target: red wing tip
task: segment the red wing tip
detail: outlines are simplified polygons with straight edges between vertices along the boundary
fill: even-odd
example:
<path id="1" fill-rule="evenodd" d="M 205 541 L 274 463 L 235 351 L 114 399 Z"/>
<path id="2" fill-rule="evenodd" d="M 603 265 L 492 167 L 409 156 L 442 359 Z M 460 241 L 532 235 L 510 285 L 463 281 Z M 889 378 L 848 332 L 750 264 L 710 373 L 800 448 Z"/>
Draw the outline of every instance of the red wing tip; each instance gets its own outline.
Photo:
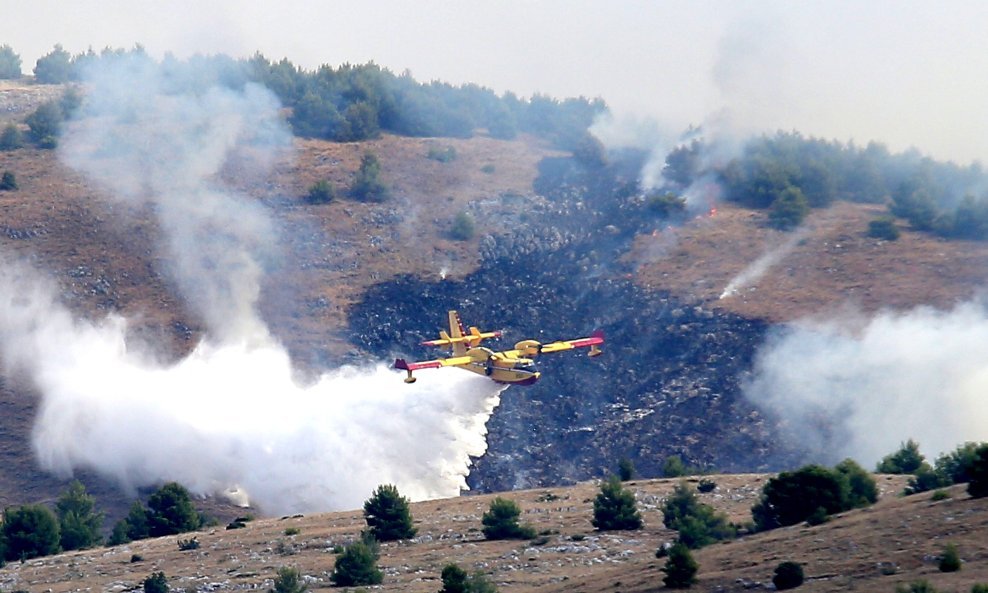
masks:
<path id="1" fill-rule="evenodd" d="M 602 329 L 596 329 L 591 335 L 591 337 L 600 339 L 603 343 L 604 339 L 604 333 Z"/>
<path id="2" fill-rule="evenodd" d="M 409 370 L 409 368 L 407 362 L 403 359 L 398 358 L 400 359 L 396 359 L 394 364 L 394 368 L 404 370 Z"/>

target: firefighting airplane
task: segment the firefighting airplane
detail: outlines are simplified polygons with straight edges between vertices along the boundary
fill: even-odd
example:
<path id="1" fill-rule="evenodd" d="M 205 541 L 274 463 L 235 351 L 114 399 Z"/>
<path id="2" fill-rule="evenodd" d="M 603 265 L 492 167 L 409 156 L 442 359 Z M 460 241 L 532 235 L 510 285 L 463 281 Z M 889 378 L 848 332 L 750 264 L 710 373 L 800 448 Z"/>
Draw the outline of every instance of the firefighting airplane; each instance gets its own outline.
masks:
<path id="1" fill-rule="evenodd" d="M 422 345 L 448 348 L 453 356 L 447 358 L 409 363 L 402 359 L 396 359 L 394 368 L 407 371 L 406 383 L 413 383 L 417 380 L 413 375 L 414 370 L 452 366 L 486 376 L 496 382 L 507 384 L 530 385 L 538 380 L 541 373 L 537 371 L 532 359 L 537 355 L 584 347 L 590 347 L 588 355 L 594 358 L 603 352 L 598 346 L 604 343 L 603 331 L 597 330 L 590 337 L 544 344 L 532 339 L 517 342 L 513 350 L 495 351 L 479 346 L 484 339 L 501 337 L 502 331 L 482 332 L 476 327 L 470 327 L 469 332 L 465 331 L 457 311 L 449 311 L 449 332 L 441 330 L 439 339 L 422 342 Z"/>

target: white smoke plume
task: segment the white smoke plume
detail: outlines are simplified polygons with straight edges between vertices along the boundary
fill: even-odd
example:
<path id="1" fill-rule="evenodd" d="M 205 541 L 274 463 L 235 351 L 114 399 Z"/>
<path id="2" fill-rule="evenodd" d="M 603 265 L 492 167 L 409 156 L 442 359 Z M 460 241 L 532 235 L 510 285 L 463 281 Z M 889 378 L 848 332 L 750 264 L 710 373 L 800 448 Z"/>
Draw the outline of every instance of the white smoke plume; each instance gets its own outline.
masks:
<path id="1" fill-rule="evenodd" d="M 789 235 L 787 239 L 779 245 L 770 249 L 749 265 L 731 280 L 718 298 L 724 299 L 735 295 L 754 284 L 766 273 L 792 251 L 807 234 L 806 229 L 799 229 Z"/>
<path id="2" fill-rule="evenodd" d="M 193 70 L 166 69 L 144 56 L 136 55 L 101 63 L 87 71 L 88 94 L 78 116 L 68 127 L 58 149 L 61 160 L 105 186 L 110 196 L 133 205 L 151 204 L 165 235 L 168 270 L 181 292 L 215 337 L 240 340 L 264 336 L 265 330 L 256 310 L 264 262 L 270 257 L 276 240 L 274 226 L 261 208 L 247 198 L 223 189 L 216 177 L 234 149 L 250 147 L 253 154 L 271 157 L 290 146 L 290 135 L 279 118 L 277 98 L 263 87 L 249 83 L 240 91 L 213 85 L 203 89 L 186 90 Z"/>
<path id="3" fill-rule="evenodd" d="M 392 483 L 413 500 L 457 495 L 465 487 L 471 458 L 486 451 L 486 421 L 499 401 L 500 387 L 469 373 L 437 373 L 413 386 L 402 383 L 400 375 L 381 364 L 335 369 L 307 385 L 297 384 L 287 352 L 272 336 L 256 309 L 260 284 L 273 243 L 274 225 L 261 207 L 222 188 L 216 175 L 234 149 L 283 149 L 288 136 L 280 127 L 277 103 L 265 89 L 249 85 L 241 90 L 201 87 L 193 93 L 175 93 L 165 72 L 150 62 L 123 60 L 90 78 L 85 111 L 70 127 L 60 147 L 65 162 L 102 183 L 116 198 L 155 211 L 166 239 L 164 249 L 178 288 L 207 325 L 207 337 L 185 358 L 167 365 L 126 341 L 126 320 L 114 316 L 101 322 L 76 319 L 55 299 L 56 288 L 26 265 L 0 259 L 0 351 L 9 371 L 31 377 L 42 398 L 34 433 L 34 448 L 42 467 L 65 475 L 77 468 L 91 468 L 132 488 L 175 480 L 197 493 L 236 493 L 269 514 L 357 507 L 381 483 Z"/>
<path id="4" fill-rule="evenodd" d="M 904 313 L 882 313 L 871 319 L 797 323 L 773 335 L 758 353 L 753 378 L 745 387 L 746 397 L 784 418 L 792 432 L 824 461 L 832 462 L 849 456 L 870 467 L 910 437 L 918 441 L 929 459 L 967 441 L 988 441 L 988 312 L 983 302 L 966 303 L 946 312 L 923 307 Z"/>

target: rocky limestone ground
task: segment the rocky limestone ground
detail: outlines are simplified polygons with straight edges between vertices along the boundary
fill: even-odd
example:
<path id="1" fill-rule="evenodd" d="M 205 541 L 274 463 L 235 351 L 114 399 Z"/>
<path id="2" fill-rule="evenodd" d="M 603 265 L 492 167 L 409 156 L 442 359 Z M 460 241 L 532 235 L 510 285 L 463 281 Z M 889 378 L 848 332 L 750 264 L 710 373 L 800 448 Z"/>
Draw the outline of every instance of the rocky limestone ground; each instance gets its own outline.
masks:
<path id="1" fill-rule="evenodd" d="M 662 589 L 662 560 L 656 559 L 655 549 L 675 536 L 663 527 L 660 505 L 679 480 L 629 481 L 646 524 L 640 531 L 596 532 L 590 524 L 597 483 L 583 483 L 570 487 L 513 492 L 507 496 L 523 507 L 523 519 L 543 535 L 532 541 L 484 541 L 479 520 L 494 496 L 482 495 L 414 503 L 411 508 L 419 534 L 412 540 L 382 544 L 379 565 L 385 575 L 383 584 L 367 590 L 427 592 L 439 591 L 441 567 L 450 562 L 488 574 L 502 591 L 604 591 L 644 592 Z M 932 502 L 930 493 L 901 498 L 904 476 L 876 476 L 882 497 L 875 506 L 841 514 L 818 526 L 797 525 L 710 546 L 694 553 L 700 567 L 697 591 L 772 590 L 771 577 L 776 564 L 789 559 L 803 564 L 807 579 L 800 591 L 892 591 L 899 584 L 925 579 L 943 591 L 967 591 L 973 583 L 988 582 L 988 541 L 983 536 L 988 523 L 988 501 L 968 499 L 964 486 L 951 487 L 948 499 Z M 158 570 L 166 573 L 171 589 L 197 592 L 267 590 L 280 566 L 298 567 L 312 591 L 329 588 L 335 547 L 353 541 L 365 526 L 360 510 L 335 513 L 253 520 L 237 531 L 217 527 L 195 533 L 136 542 L 122 546 L 75 552 L 8 565 L 0 571 L 0 589 L 55 593 L 91 591 L 119 592 L 138 589 L 143 578 Z M 750 511 L 768 475 L 715 475 L 716 489 L 699 497 L 737 522 L 750 521 Z M 946 543 L 956 544 L 964 565 L 959 573 L 939 573 L 936 560 Z M 180 552 L 177 541 L 195 536 L 201 547 Z"/>

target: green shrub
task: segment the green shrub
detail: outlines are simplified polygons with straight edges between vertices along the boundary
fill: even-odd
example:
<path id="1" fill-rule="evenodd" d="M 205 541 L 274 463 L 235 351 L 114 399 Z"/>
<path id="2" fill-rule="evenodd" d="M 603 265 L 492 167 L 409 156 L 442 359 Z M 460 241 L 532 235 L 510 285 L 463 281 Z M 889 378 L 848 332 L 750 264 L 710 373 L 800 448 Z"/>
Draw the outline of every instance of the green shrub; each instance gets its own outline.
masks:
<path id="1" fill-rule="evenodd" d="M 664 584 L 670 588 L 688 588 L 696 582 L 696 574 L 698 571 L 698 565 L 692 556 L 689 549 L 681 543 L 678 543 L 669 548 L 667 562 L 661 570 L 667 574 L 663 580 Z"/>
<path id="2" fill-rule="evenodd" d="M 637 507 L 634 495 L 631 491 L 624 489 L 617 476 L 613 476 L 601 484 L 600 491 L 594 499 L 592 524 L 599 530 L 635 530 L 642 528 L 642 519 Z"/>
<path id="3" fill-rule="evenodd" d="M 868 236 L 874 238 L 890 241 L 894 241 L 900 238 L 900 232 L 895 223 L 895 219 L 890 217 L 884 217 L 869 222 L 868 232 Z"/>
<path id="4" fill-rule="evenodd" d="M 99 544 L 102 538 L 101 533 L 104 514 L 95 510 L 95 499 L 87 493 L 83 484 L 75 479 L 62 494 L 56 504 L 56 513 L 59 520 L 61 548 L 65 551 L 89 548 Z"/>
<path id="5" fill-rule="evenodd" d="M 151 574 L 142 581 L 142 585 L 144 593 L 168 593 L 169 589 L 166 576 L 163 572 L 159 571 Z"/>
<path id="6" fill-rule="evenodd" d="M 629 481 L 633 479 L 635 474 L 635 468 L 633 462 L 627 458 L 620 458 L 618 465 L 618 477 L 623 482 Z"/>
<path id="7" fill-rule="evenodd" d="M 505 539 L 532 539 L 536 536 L 534 528 L 528 525 L 519 525 L 519 519 L 521 511 L 519 506 L 513 501 L 500 497 L 496 497 L 491 501 L 489 509 L 482 517 L 483 527 L 482 531 L 486 539 L 490 540 Z"/>
<path id="8" fill-rule="evenodd" d="M 898 450 L 884 457 L 877 465 L 876 470 L 879 473 L 894 474 L 911 474 L 917 471 L 922 465 L 924 461 L 924 456 L 920 453 L 918 443 L 911 438 L 906 442 L 901 444 Z"/>
<path id="9" fill-rule="evenodd" d="M 938 590 L 925 580 L 918 580 L 907 585 L 901 584 L 896 587 L 896 593 L 938 593 Z"/>
<path id="10" fill-rule="evenodd" d="M 9 171 L 5 171 L 0 178 L 0 191 L 10 191 L 18 189 L 18 185 L 14 173 Z"/>
<path id="11" fill-rule="evenodd" d="M 380 584 L 383 579 L 383 575 L 376 565 L 377 561 L 377 556 L 370 546 L 363 542 L 357 542 L 345 547 L 343 552 L 337 559 L 329 579 L 337 586 L 355 586 Z"/>
<path id="12" fill-rule="evenodd" d="M 468 241 L 474 237 L 476 230 L 476 226 L 475 221 L 472 215 L 465 211 L 461 211 L 454 217 L 450 231 L 450 237 L 455 240 L 460 241 Z"/>
<path id="13" fill-rule="evenodd" d="M 818 520 L 834 513 L 847 509 L 850 491 L 850 486 L 844 477 L 838 472 L 816 465 L 809 465 L 792 472 L 783 472 L 768 481 L 763 488 L 760 500 L 752 509 L 753 517 L 758 530 L 765 530 L 783 526 L 792 525 L 811 519 Z"/>
<path id="14" fill-rule="evenodd" d="M 57 143 L 56 139 L 60 133 L 62 123 L 64 116 L 58 103 L 54 101 L 48 101 L 38 106 L 35 111 L 26 117 L 25 121 L 28 125 L 30 138 L 43 148 L 52 148 L 46 144 Z"/>
<path id="15" fill-rule="evenodd" d="M 446 146 L 445 148 L 440 148 L 436 146 L 430 146 L 427 156 L 430 159 L 445 163 L 454 161 L 457 157 L 457 153 L 454 147 L 450 146 Z"/>
<path id="16" fill-rule="evenodd" d="M 772 581 L 777 590 L 783 590 L 792 589 L 800 586 L 804 581 L 804 574 L 802 566 L 798 563 L 790 561 L 779 563 L 775 569 Z"/>
<path id="17" fill-rule="evenodd" d="M 988 443 L 979 446 L 974 453 L 973 460 L 968 471 L 969 475 L 969 481 L 967 490 L 971 497 L 975 498 L 979 498 L 988 496 Z"/>
<path id="18" fill-rule="evenodd" d="M 146 511 L 148 534 L 152 537 L 157 537 L 182 533 L 198 529 L 201 525 L 201 518 L 192 503 L 189 492 L 182 486 L 174 481 L 165 484 L 153 493 L 149 498 Z"/>
<path id="19" fill-rule="evenodd" d="M 941 572 L 958 572 L 961 568 L 961 561 L 956 548 L 955 544 L 947 544 L 939 559 L 938 567 Z"/>
<path id="20" fill-rule="evenodd" d="M 678 541 L 694 550 L 718 541 L 735 537 L 736 529 L 730 525 L 725 515 L 714 511 L 709 505 L 701 504 L 686 482 L 681 482 L 664 502 L 662 508 L 664 526 L 678 532 Z"/>
<path id="21" fill-rule="evenodd" d="M 278 571 L 273 584 L 273 588 L 268 590 L 268 593 L 304 593 L 309 589 L 302 580 L 301 575 L 298 569 L 289 567 L 281 567 Z"/>
<path id="22" fill-rule="evenodd" d="M 410 511 L 408 499 L 401 496 L 395 486 L 390 484 L 379 486 L 365 503 L 363 507 L 364 517 L 369 528 L 369 533 L 378 541 L 389 541 L 413 538 L 416 533 Z"/>
<path id="23" fill-rule="evenodd" d="M 809 201 L 798 187 L 791 186 L 784 189 L 773 201 L 769 211 L 769 220 L 772 227 L 782 230 L 792 230 L 801 224 L 809 212 L 810 208 Z"/>
<path id="24" fill-rule="evenodd" d="M 21 64 L 21 59 L 19 55 L 15 53 L 11 46 L 5 44 L 0 47 L 0 79 L 17 79 L 22 77 Z"/>
<path id="25" fill-rule="evenodd" d="M 321 180 L 311 185 L 306 195 L 305 201 L 311 204 L 324 204 L 329 203 L 335 200 L 337 196 L 337 189 L 327 180 Z"/>
<path id="26" fill-rule="evenodd" d="M 283 532 L 285 536 L 292 536 L 297 535 L 300 533 L 300 529 L 297 527 L 288 527 Z"/>
<path id="27" fill-rule="evenodd" d="M 946 500 L 951 498 L 951 494 L 947 491 L 942 489 L 939 489 L 934 491 L 930 499 L 930 500 L 935 502 L 940 501 Z"/>
<path id="28" fill-rule="evenodd" d="M 441 577 L 443 586 L 439 593 L 467 593 L 467 572 L 455 564 L 448 564 L 442 570 Z"/>
<path id="29" fill-rule="evenodd" d="M 668 218 L 685 212 L 686 208 L 686 203 L 684 199 L 677 195 L 671 192 L 665 192 L 661 193 L 652 193 L 646 196 L 645 201 L 645 205 L 648 210 L 662 218 Z"/>
<path id="30" fill-rule="evenodd" d="M 699 480 L 697 486 L 697 490 L 701 493 L 707 493 L 711 492 L 716 489 L 716 484 L 714 481 L 707 478 L 703 478 Z"/>
<path id="31" fill-rule="evenodd" d="M 662 476 L 668 478 L 686 476 L 687 469 L 680 456 L 676 455 L 670 455 L 664 460 L 662 468 Z"/>
<path id="32" fill-rule="evenodd" d="M 131 506 L 127 516 L 116 523 L 113 528 L 111 536 L 108 542 L 110 546 L 120 545 L 131 541 L 143 539 L 150 537 L 148 526 L 148 514 L 146 510 L 139 501 L 134 501 Z"/>
<path id="33" fill-rule="evenodd" d="M 60 533 L 57 518 L 49 508 L 43 505 L 26 505 L 4 509 L 3 520 L 0 526 L 0 538 L 3 542 L 3 552 L 5 560 L 22 560 L 55 554 L 59 552 Z"/>
<path id="34" fill-rule="evenodd" d="M 481 167 L 480 171 L 486 174 L 493 174 L 496 170 L 496 169 L 495 165 L 491 164 L 486 164 Z"/>
<path id="35" fill-rule="evenodd" d="M 951 452 L 940 454 L 935 463 L 936 472 L 954 484 L 970 482 L 970 470 L 976 461 L 978 448 L 986 443 L 966 442 Z"/>
<path id="36" fill-rule="evenodd" d="M 73 76 L 70 54 L 62 48 L 61 44 L 56 44 L 51 52 L 38 59 L 34 70 L 34 74 L 36 82 L 44 84 L 59 84 L 69 82 Z"/>
<path id="37" fill-rule="evenodd" d="M 350 196 L 354 199 L 364 202 L 385 202 L 390 196 L 390 190 L 380 179 L 381 165 L 377 155 L 367 151 L 362 157 L 360 166 L 349 191 Z"/>
<path id="38" fill-rule="evenodd" d="M 943 487 L 949 485 L 949 479 L 942 475 L 924 461 L 914 474 L 908 481 L 904 494 L 910 495 L 928 491 Z"/>
<path id="39" fill-rule="evenodd" d="M 12 123 L 8 123 L 0 134 L 0 150 L 9 151 L 20 148 L 23 144 L 22 134 L 17 126 Z"/>
<path id="40" fill-rule="evenodd" d="M 970 593 L 988 593 L 988 583 L 977 583 L 972 586 Z"/>
<path id="41" fill-rule="evenodd" d="M 467 593 L 497 593 L 497 586 L 491 581 L 489 577 L 482 572 L 476 571 L 467 578 Z"/>
<path id="42" fill-rule="evenodd" d="M 835 470 L 842 478 L 846 480 L 849 488 L 847 503 L 843 505 L 845 509 L 865 507 L 875 503 L 878 498 L 878 492 L 877 485 L 873 477 L 852 459 L 848 458 L 835 465 Z"/>

